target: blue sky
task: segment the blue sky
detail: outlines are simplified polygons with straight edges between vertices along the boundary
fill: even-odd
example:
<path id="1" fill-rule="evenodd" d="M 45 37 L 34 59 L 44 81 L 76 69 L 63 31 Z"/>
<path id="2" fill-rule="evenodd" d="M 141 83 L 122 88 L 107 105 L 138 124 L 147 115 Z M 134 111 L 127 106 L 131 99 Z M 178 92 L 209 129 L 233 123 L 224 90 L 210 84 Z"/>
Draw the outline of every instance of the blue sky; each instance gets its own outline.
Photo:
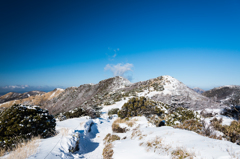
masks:
<path id="1" fill-rule="evenodd" d="M 182 1 L 138 0 L 94 0 L 61 0 L 21 1 L 1 0 L 0 5 L 0 87 L 8 85 L 20 85 L 64 87 L 77 86 L 87 83 L 97 83 L 101 80 L 111 77 L 117 74 L 130 78 L 132 82 L 142 81 L 164 75 L 170 75 L 191 87 L 199 87 L 205 89 L 210 89 L 217 86 L 226 85 L 240 85 L 239 61 L 240 57 L 240 1 L 197 1 Z"/>

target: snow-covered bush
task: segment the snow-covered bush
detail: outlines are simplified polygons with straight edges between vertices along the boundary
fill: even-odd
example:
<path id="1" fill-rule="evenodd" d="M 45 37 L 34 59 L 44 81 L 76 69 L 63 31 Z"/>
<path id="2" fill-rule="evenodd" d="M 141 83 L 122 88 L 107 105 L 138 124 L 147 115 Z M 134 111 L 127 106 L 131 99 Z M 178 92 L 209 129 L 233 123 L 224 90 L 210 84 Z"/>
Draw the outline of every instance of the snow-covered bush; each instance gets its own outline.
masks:
<path id="1" fill-rule="evenodd" d="M 222 120 L 220 119 L 215 118 L 211 120 L 211 124 L 215 129 L 224 133 L 224 136 L 223 137 L 230 141 L 234 143 L 238 143 L 236 144 L 240 145 L 240 121 L 232 121 L 229 127 L 228 125 L 223 125 L 221 124 Z"/>
<path id="2" fill-rule="evenodd" d="M 114 108 L 108 111 L 108 115 L 110 115 L 117 114 L 119 110 L 119 108 Z"/>
<path id="3" fill-rule="evenodd" d="M 240 120 L 240 106 L 232 106 L 230 107 L 225 107 L 221 112 L 221 114 L 227 116 L 235 118 L 236 120 Z"/>
<path id="4" fill-rule="evenodd" d="M 66 118 L 70 118 L 79 117 L 83 115 L 85 115 L 85 111 L 81 108 L 75 108 L 75 109 L 68 112 L 63 113 L 64 116 L 66 116 Z"/>
<path id="5" fill-rule="evenodd" d="M 144 115 L 147 116 L 152 115 L 150 114 L 155 114 L 159 116 L 165 112 L 163 111 L 159 108 L 157 103 L 153 101 L 149 100 L 145 97 L 135 98 L 136 97 L 129 99 L 127 103 L 125 103 L 122 107 L 120 111 L 119 109 L 118 116 L 121 118 L 131 117 Z"/>
<path id="6" fill-rule="evenodd" d="M 151 86 L 153 87 L 155 91 L 163 91 L 164 89 L 163 85 L 159 85 L 158 83 L 153 83 Z"/>
<path id="7" fill-rule="evenodd" d="M 54 134 L 55 134 L 55 127 L 56 125 L 54 117 L 48 113 L 48 111 L 37 106 L 29 106 L 17 105 L 13 105 L 13 106 L 3 111 L 0 115 L 0 147 L 5 149 L 9 148 L 10 149 L 14 147 L 16 143 L 29 139 L 34 136 L 40 136 L 44 138 L 48 137 Z"/>
<path id="8" fill-rule="evenodd" d="M 197 115 L 199 114 L 194 112 L 194 111 L 181 107 L 176 107 L 178 108 L 175 108 L 171 110 L 170 110 L 168 114 L 166 114 L 166 124 L 169 126 L 176 125 L 182 123 L 187 120 L 193 120 L 191 119 L 195 120 L 200 121 L 200 116 Z"/>
<path id="9" fill-rule="evenodd" d="M 199 121 L 192 119 L 190 120 L 185 120 L 182 124 L 174 126 L 174 128 L 178 128 L 188 130 L 193 131 L 199 134 L 201 134 L 203 130 L 203 126 Z"/>
<path id="10" fill-rule="evenodd" d="M 86 108 L 79 107 L 74 109 L 67 112 L 62 113 L 65 117 L 66 115 L 66 119 L 71 118 L 75 118 L 83 116 L 90 116 L 92 118 L 100 117 L 100 114 L 98 109 L 100 109 L 99 107 L 95 108 L 93 105 L 92 107 Z M 58 115 L 58 119 L 60 116 L 61 115 Z"/>

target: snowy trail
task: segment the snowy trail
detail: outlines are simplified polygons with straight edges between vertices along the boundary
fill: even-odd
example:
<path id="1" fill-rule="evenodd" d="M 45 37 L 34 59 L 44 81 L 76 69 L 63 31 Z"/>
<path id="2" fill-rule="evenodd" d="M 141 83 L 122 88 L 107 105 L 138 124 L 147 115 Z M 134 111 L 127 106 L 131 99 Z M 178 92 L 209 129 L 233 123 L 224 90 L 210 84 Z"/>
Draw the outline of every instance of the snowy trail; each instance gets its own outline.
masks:
<path id="1" fill-rule="evenodd" d="M 91 131 L 85 135 L 84 134 L 83 132 L 81 135 L 79 147 L 81 149 L 72 156 L 75 158 L 79 158 L 94 159 L 98 159 L 102 158 L 102 151 L 104 146 L 103 143 L 103 139 L 106 135 L 107 133 L 111 132 L 111 126 L 112 122 L 108 120 L 103 118 L 101 118 L 93 120 L 94 124 L 91 127 Z"/>

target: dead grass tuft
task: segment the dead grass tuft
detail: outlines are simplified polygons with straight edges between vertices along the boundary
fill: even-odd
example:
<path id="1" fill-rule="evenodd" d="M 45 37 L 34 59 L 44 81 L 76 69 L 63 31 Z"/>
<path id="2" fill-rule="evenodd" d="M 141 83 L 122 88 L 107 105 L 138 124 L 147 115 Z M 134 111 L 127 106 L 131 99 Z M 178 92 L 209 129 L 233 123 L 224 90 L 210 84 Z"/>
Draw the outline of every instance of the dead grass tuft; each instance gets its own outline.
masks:
<path id="1" fill-rule="evenodd" d="M 195 156 L 193 153 L 189 153 L 186 149 L 180 148 L 178 148 L 171 153 L 172 155 L 172 159 L 182 159 L 186 158 L 193 159 L 194 155 Z"/>
<path id="2" fill-rule="evenodd" d="M 131 136 L 131 140 L 132 139 L 136 137 L 138 137 L 142 139 L 142 131 L 140 129 L 140 125 L 137 126 L 137 127 L 133 129 Z"/>
<path id="3" fill-rule="evenodd" d="M 136 123 L 137 119 L 128 120 L 124 119 L 121 119 L 119 118 L 117 119 L 113 122 L 112 127 L 113 132 L 120 133 L 124 133 L 128 130 L 125 128 L 121 128 L 119 124 L 122 123 L 124 123 L 130 127 L 131 127 Z"/>
<path id="4" fill-rule="evenodd" d="M 104 142 L 105 144 L 108 143 L 112 142 L 116 140 L 120 140 L 120 137 L 117 135 L 111 135 L 109 132 L 103 140 L 106 142 Z"/>
<path id="5" fill-rule="evenodd" d="M 5 155 L 6 151 L 5 149 L 0 149 L 0 157 Z"/>
<path id="6" fill-rule="evenodd" d="M 111 134 L 109 132 L 103 140 L 104 140 L 105 147 L 104 147 L 102 155 L 103 155 L 103 159 L 112 159 L 113 154 L 114 152 L 112 148 L 113 148 L 113 146 L 112 142 L 116 140 L 120 140 L 120 137 L 116 135 L 113 135 Z"/>
<path id="7" fill-rule="evenodd" d="M 135 124 L 137 123 L 135 122 L 139 120 L 135 118 L 130 120 L 118 118 L 119 119 L 117 119 L 113 122 L 116 124 L 124 123 L 130 127 L 131 127 Z"/>
<path id="8" fill-rule="evenodd" d="M 22 143 L 17 144 L 15 149 L 11 152 L 10 153 L 6 158 L 7 159 L 23 159 L 27 158 L 36 153 L 37 153 L 37 152 L 39 145 L 40 141 L 40 137 L 36 137 L 32 138 L 32 139 Z"/>
<path id="9" fill-rule="evenodd" d="M 103 154 L 103 159 L 112 159 L 112 157 L 114 153 L 113 148 L 112 150 L 113 146 L 112 143 L 107 143 L 104 148 L 103 151 L 102 156 Z"/>

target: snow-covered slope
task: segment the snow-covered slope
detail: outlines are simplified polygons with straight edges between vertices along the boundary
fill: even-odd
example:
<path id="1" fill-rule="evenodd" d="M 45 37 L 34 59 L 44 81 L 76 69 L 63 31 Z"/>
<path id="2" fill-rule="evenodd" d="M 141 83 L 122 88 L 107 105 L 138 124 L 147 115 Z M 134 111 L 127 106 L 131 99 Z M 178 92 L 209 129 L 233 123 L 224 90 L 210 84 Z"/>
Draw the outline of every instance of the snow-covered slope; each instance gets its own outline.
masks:
<path id="1" fill-rule="evenodd" d="M 228 104 L 232 103 L 230 102 L 234 100 L 237 102 L 234 104 L 238 104 L 240 105 L 239 101 L 240 99 L 240 86 L 236 85 L 226 85 L 228 86 L 223 86 L 212 89 L 207 91 L 203 93 L 203 95 L 210 98 L 214 98 L 216 101 L 230 105 Z"/>
<path id="2" fill-rule="evenodd" d="M 120 140 L 116 140 L 112 142 L 113 148 L 113 154 L 112 158 L 117 159 L 130 159 L 134 158 L 143 159 L 167 159 L 174 158 L 175 152 L 184 152 L 189 156 L 198 159 L 207 158 L 217 158 L 221 159 L 240 158 L 240 150 L 238 145 L 227 141 L 208 138 L 209 137 L 202 136 L 194 132 L 186 130 L 172 128 L 167 126 L 161 127 L 156 127 L 148 122 L 148 120 L 144 117 L 135 117 L 129 120 L 134 122 L 132 127 L 124 123 L 119 126 L 128 128 L 128 131 L 124 133 L 113 133 L 111 127 L 113 122 L 117 119 L 116 115 L 111 118 L 106 113 L 113 108 L 120 108 L 128 100 L 126 99 L 109 106 L 104 106 L 101 117 L 96 119 L 91 119 L 88 117 L 83 117 L 70 119 L 63 121 L 58 121 L 56 128 L 60 133 L 52 138 L 42 139 L 37 153 L 28 159 L 60 159 L 58 158 L 67 159 L 81 158 L 92 159 L 103 159 L 102 155 L 105 144 L 104 143 L 104 138 L 108 133 L 116 135 L 120 137 Z M 79 150 L 73 153 L 68 150 L 75 146 L 79 139 Z M 220 111 L 213 109 L 209 109 L 206 111 L 213 111 L 217 113 Z"/>

